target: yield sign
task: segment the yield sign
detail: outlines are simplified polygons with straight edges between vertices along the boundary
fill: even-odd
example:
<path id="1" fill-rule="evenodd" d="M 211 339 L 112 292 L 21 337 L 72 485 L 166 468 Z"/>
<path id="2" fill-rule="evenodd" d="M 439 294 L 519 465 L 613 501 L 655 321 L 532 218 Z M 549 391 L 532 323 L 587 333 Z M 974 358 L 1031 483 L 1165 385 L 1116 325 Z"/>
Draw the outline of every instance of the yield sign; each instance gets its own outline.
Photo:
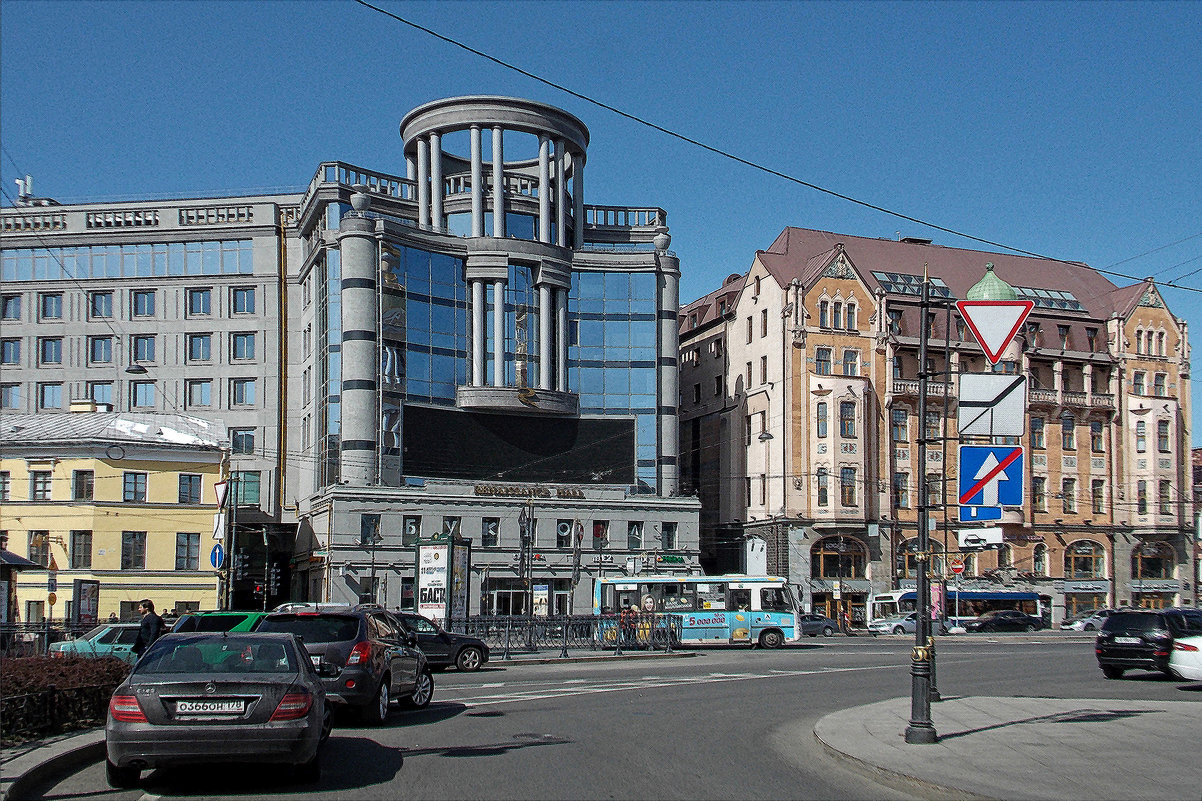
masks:
<path id="1" fill-rule="evenodd" d="M 957 302 L 957 307 L 969 328 L 985 353 L 991 364 L 997 364 L 1003 352 L 1020 329 L 1026 318 L 1035 305 L 1033 300 L 962 300 Z"/>

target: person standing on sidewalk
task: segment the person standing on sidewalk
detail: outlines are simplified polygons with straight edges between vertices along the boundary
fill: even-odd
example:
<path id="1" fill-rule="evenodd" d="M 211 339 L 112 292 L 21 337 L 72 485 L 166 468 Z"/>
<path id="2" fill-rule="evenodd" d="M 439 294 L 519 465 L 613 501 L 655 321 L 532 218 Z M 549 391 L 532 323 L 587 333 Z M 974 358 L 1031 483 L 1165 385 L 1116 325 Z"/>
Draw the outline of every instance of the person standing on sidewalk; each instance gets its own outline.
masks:
<path id="1" fill-rule="evenodd" d="M 144 599 L 139 602 L 139 611 L 142 615 L 138 635 L 132 648 L 132 652 L 140 658 L 153 642 L 164 633 L 165 622 L 155 611 L 154 603 L 148 599 Z"/>

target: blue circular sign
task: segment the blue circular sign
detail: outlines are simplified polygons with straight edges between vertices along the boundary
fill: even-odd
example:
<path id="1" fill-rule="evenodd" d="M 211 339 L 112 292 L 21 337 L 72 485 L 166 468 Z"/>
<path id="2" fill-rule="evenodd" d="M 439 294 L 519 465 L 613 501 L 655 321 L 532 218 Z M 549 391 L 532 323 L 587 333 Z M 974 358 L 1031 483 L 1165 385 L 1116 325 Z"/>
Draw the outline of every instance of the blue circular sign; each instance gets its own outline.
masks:
<path id="1" fill-rule="evenodd" d="M 223 566 L 225 555 L 224 549 L 220 543 L 214 545 L 210 557 L 210 562 L 215 569 L 219 569 Z"/>

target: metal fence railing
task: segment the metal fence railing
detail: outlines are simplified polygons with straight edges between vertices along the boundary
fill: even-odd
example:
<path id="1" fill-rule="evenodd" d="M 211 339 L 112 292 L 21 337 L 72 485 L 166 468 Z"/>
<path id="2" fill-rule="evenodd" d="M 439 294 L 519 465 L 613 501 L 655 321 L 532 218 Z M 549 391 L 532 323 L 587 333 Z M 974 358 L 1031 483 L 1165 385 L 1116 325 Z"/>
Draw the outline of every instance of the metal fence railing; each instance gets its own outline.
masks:
<path id="1" fill-rule="evenodd" d="M 50 644 L 74 638 L 91 630 L 96 624 L 82 624 L 74 625 L 67 622 L 52 622 L 48 620 L 36 623 L 8 623 L 0 624 L 0 655 L 7 658 L 27 656 L 44 656 L 48 653 Z"/>
<path id="2" fill-rule="evenodd" d="M 477 616 L 466 619 L 452 619 L 445 624 L 448 630 L 478 637 L 486 642 L 493 653 L 500 658 L 507 658 L 509 654 L 559 650 L 562 656 L 571 650 L 613 651 L 619 653 L 623 650 L 672 650 L 680 645 L 682 621 L 680 615 L 655 613 L 642 613 L 635 615 L 592 615 L 537 617 L 505 616 Z"/>

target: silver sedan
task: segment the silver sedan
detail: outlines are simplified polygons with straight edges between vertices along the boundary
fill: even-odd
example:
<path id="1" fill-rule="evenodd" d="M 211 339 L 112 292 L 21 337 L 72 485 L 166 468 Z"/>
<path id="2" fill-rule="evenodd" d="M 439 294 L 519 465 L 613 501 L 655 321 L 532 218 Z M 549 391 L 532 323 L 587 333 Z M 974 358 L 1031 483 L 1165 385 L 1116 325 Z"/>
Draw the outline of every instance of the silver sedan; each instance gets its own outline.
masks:
<path id="1" fill-rule="evenodd" d="M 156 641 L 112 695 L 105 728 L 107 778 L 111 786 L 125 788 L 137 785 L 142 770 L 174 765 L 225 762 L 279 763 L 295 765 L 301 781 L 316 781 L 320 776 L 319 749 L 330 733 L 330 716 L 319 674 L 328 666 L 315 667 L 302 645 L 293 634 L 237 633 L 168 634 Z"/>

